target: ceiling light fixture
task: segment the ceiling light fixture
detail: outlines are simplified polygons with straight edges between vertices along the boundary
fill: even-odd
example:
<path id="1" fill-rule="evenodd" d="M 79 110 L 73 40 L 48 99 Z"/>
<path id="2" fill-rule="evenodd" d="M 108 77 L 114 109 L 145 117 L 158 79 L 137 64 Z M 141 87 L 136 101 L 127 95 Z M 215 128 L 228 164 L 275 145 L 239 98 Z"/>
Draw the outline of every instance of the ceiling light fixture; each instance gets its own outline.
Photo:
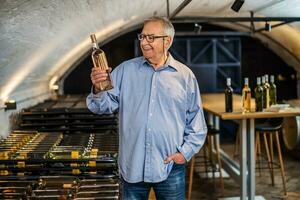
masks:
<path id="1" fill-rule="evenodd" d="M 235 11 L 235 12 L 239 12 L 240 8 L 241 8 L 245 1 L 246 0 L 235 0 L 231 7 L 231 9 Z"/>
<path id="2" fill-rule="evenodd" d="M 202 26 L 200 24 L 196 23 L 194 25 L 194 31 L 196 34 L 200 34 L 201 30 L 202 30 Z"/>
<path id="3" fill-rule="evenodd" d="M 14 100 L 7 100 L 9 101 L 5 101 L 5 103 L 4 103 L 6 107 L 5 106 L 5 110 L 12 110 L 17 108 L 16 101 Z"/>

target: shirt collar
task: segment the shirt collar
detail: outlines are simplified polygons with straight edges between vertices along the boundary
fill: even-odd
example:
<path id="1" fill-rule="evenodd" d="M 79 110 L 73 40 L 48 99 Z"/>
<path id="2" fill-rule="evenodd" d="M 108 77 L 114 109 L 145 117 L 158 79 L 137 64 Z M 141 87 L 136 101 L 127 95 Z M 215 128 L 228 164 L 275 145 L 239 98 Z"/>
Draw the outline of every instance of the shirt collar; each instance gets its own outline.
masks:
<path id="1" fill-rule="evenodd" d="M 165 64 L 162 68 L 164 68 L 169 67 L 167 66 L 174 68 L 177 72 L 179 69 L 179 67 L 177 63 L 176 65 L 176 61 L 170 53 L 169 54 L 169 55 Z M 148 60 L 144 57 L 142 57 L 142 64 L 143 64 L 147 63 L 150 67 L 151 65 Z"/>

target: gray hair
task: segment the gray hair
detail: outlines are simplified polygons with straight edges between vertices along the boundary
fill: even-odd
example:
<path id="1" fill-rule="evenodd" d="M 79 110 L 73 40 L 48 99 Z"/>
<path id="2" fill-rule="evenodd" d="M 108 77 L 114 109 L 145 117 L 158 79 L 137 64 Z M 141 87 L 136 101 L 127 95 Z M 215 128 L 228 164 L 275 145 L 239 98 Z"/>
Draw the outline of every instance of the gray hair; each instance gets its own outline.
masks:
<path id="1" fill-rule="evenodd" d="M 156 21 L 157 21 L 161 22 L 164 27 L 165 31 L 165 34 L 169 36 L 173 39 L 175 34 L 175 30 L 174 27 L 168 18 L 164 17 L 154 16 L 149 18 L 144 21 L 144 25 L 149 22 Z"/>

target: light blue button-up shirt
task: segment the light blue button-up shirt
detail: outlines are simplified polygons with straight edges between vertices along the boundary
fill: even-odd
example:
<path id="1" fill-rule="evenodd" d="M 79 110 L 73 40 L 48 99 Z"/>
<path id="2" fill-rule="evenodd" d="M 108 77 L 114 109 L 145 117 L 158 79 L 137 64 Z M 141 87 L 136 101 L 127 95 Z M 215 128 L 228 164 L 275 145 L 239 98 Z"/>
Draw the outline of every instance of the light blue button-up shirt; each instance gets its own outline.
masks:
<path id="1" fill-rule="evenodd" d="M 187 161 L 196 153 L 199 151 L 205 140 L 207 129 L 203 113 L 199 89 L 197 81 L 191 70 L 183 64 L 177 61 L 170 55 L 165 65 L 156 70 L 152 67 L 144 57 L 140 57 L 124 62 L 114 69 L 111 75 L 114 86 L 112 90 L 96 94 L 90 93 L 87 98 L 87 106 L 93 113 L 102 114 L 112 113 L 119 109 L 119 166 L 120 172 L 125 181 L 132 183 L 141 182 L 160 182 L 166 179 L 173 166 L 173 160 L 168 164 L 164 164 L 164 160 L 169 156 L 177 152 L 181 152 Z"/>

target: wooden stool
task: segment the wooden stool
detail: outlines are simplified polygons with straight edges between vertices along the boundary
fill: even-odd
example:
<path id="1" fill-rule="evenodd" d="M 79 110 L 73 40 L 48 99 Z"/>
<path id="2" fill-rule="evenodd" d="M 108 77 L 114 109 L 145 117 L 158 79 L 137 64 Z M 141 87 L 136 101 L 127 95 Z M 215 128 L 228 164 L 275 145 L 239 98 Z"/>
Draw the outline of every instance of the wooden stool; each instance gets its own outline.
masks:
<path id="1" fill-rule="evenodd" d="M 260 136 L 262 136 L 264 141 L 265 150 L 267 155 L 268 167 L 270 172 L 272 185 L 274 186 L 274 164 L 279 165 L 279 166 L 281 173 L 283 185 L 284 192 L 285 196 L 287 194 L 286 183 L 286 178 L 282 154 L 279 137 L 279 132 L 281 131 L 282 127 L 282 122 L 272 123 L 272 121 L 268 121 L 264 123 L 256 125 L 256 134 L 255 149 L 255 153 L 256 159 L 258 162 L 258 168 L 260 173 L 261 167 L 261 153 Z M 275 138 L 276 146 L 278 154 L 279 163 L 275 163 L 274 161 L 273 138 Z"/>
<path id="2" fill-rule="evenodd" d="M 209 170 L 207 170 L 207 163 L 209 163 L 212 168 L 212 173 L 214 178 L 215 172 L 219 171 L 219 176 L 221 189 L 222 197 L 224 193 L 224 186 L 222 172 L 222 167 L 220 153 L 220 148 L 219 144 L 217 140 L 217 135 L 220 134 L 220 131 L 209 125 L 208 126 L 208 131 L 207 136 L 204 147 L 203 146 L 204 155 L 204 159 L 205 173 L 209 174 Z M 187 195 L 187 200 L 191 199 L 192 188 L 193 182 L 193 176 L 195 165 L 195 156 L 193 156 L 190 162 L 189 179 Z M 215 169 L 215 160 L 213 155 L 213 151 L 217 152 L 216 153 L 216 159 L 218 166 L 218 170 Z M 208 156 L 206 156 L 206 147 L 208 150 Z"/>

